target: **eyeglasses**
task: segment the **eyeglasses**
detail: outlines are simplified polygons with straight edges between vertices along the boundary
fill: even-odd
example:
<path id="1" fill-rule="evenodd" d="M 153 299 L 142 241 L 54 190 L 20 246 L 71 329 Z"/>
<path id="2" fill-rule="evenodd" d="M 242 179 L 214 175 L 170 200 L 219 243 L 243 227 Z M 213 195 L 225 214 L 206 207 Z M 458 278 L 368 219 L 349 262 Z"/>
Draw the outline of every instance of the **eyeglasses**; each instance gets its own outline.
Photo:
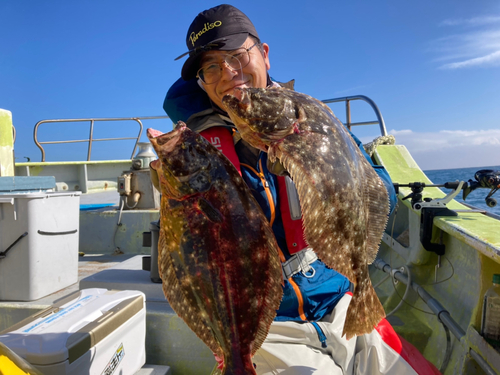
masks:
<path id="1" fill-rule="evenodd" d="M 234 70 L 239 70 L 245 67 L 249 64 L 250 60 L 250 56 L 249 51 L 256 46 L 261 46 L 258 42 L 248 48 L 241 48 L 233 51 L 224 56 L 224 61 L 217 63 L 212 63 L 199 69 L 197 73 L 197 78 L 201 79 L 202 82 L 206 84 L 213 84 L 217 82 L 221 79 L 222 75 L 222 63 L 224 63 L 230 68 Z"/>

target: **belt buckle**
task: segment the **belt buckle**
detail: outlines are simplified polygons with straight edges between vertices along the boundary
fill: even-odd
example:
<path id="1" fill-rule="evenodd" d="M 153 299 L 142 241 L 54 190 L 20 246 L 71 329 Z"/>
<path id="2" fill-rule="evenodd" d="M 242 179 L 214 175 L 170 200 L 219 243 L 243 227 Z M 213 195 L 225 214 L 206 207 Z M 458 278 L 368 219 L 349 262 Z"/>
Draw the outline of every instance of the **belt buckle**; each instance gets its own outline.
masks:
<path id="1" fill-rule="evenodd" d="M 310 278 L 314 277 L 315 273 L 315 269 L 311 266 L 307 260 L 307 253 L 308 249 L 306 249 L 306 250 L 302 252 L 297 254 L 297 255 L 299 259 L 299 265 L 300 271 L 304 277 L 309 278 Z M 307 273 L 312 269 L 312 274 L 308 275 Z"/>
<path id="2" fill-rule="evenodd" d="M 314 267 L 310 266 L 309 265 L 309 269 L 306 271 L 302 270 L 301 273 L 302 273 L 304 277 L 309 278 L 313 278 L 315 275 L 315 271 Z M 311 269 L 312 271 L 313 272 L 309 275 L 305 272 L 309 272 Z"/>
<path id="3" fill-rule="evenodd" d="M 307 278 L 312 278 L 315 274 L 315 269 L 309 264 L 313 262 L 318 258 L 314 255 L 312 258 L 309 253 L 313 251 L 309 247 L 297 253 L 291 258 L 289 260 L 282 264 L 282 268 L 283 274 L 285 279 L 288 279 L 300 272 Z M 312 274 L 308 275 L 307 273 L 312 269 Z"/>

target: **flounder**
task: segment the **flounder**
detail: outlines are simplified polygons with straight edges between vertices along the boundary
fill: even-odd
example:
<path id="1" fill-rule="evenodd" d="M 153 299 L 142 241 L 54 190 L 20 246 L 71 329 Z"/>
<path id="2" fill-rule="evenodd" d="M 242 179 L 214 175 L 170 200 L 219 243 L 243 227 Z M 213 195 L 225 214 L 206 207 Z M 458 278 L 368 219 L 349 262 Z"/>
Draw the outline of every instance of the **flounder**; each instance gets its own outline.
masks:
<path id="1" fill-rule="evenodd" d="M 235 95 L 225 95 L 223 103 L 243 139 L 255 147 L 267 152 L 271 163 L 278 160 L 289 174 L 296 185 L 301 206 L 306 240 L 325 264 L 346 276 L 355 287 L 346 318 L 343 331 L 347 338 L 370 332 L 386 314 L 374 290 L 369 277 L 368 264 L 374 261 L 387 222 L 389 209 L 388 193 L 383 183 L 342 124 L 327 105 L 307 95 L 282 88 L 258 89 L 254 87 L 235 90 Z"/>
<path id="2" fill-rule="evenodd" d="M 188 128 L 180 121 L 172 132 L 165 134 L 148 128 L 147 134 L 161 162 L 152 167 L 157 170 L 162 191 L 158 256 L 159 269 L 165 295 L 175 311 L 218 358 L 225 359 L 221 374 L 255 374 L 251 357 L 263 343 L 280 303 L 282 294 L 282 274 L 277 245 L 271 227 L 245 183 L 231 162 L 205 139 Z"/>

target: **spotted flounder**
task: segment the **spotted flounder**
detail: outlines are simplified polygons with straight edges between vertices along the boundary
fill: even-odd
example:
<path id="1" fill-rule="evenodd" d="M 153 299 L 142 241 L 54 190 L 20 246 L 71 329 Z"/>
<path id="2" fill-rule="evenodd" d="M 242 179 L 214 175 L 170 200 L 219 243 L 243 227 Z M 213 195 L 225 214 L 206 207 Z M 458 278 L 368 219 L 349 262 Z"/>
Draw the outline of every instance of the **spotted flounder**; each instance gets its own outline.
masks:
<path id="1" fill-rule="evenodd" d="M 281 88 L 258 89 L 246 88 L 236 90 L 234 95 L 225 95 L 223 103 L 243 139 L 255 147 L 268 152 L 270 163 L 278 161 L 290 175 L 297 188 L 301 205 L 306 240 L 325 264 L 343 274 L 355 285 L 353 296 L 348 309 L 343 331 L 347 338 L 370 332 L 386 314 L 374 290 L 369 277 L 368 265 L 375 259 L 387 221 L 389 206 L 388 193 L 383 183 L 342 124 L 325 104 L 307 95 Z"/>
<path id="2" fill-rule="evenodd" d="M 164 292 L 171 306 L 196 334 L 224 363 L 221 374 L 255 374 L 251 358 L 264 340 L 281 301 L 282 291 L 282 274 L 277 244 L 270 226 L 245 183 L 231 162 L 205 139 L 179 122 L 172 132 L 164 134 L 149 128 L 147 134 L 161 162 L 153 166 L 158 172 L 162 194 L 158 251 L 158 264 Z"/>

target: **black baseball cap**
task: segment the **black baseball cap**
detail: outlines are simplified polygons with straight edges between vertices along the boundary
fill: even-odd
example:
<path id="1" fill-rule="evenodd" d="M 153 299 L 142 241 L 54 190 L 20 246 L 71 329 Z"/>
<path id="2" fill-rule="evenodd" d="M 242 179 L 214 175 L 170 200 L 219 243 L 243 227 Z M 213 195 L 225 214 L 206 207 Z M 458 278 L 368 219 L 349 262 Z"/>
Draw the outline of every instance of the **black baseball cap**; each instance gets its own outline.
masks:
<path id="1" fill-rule="evenodd" d="M 188 54 L 189 56 L 182 68 L 181 75 L 184 80 L 189 80 L 195 77 L 199 67 L 199 63 L 202 53 L 209 50 L 234 50 L 240 48 L 246 40 L 249 34 L 259 39 L 257 32 L 253 24 L 245 14 L 233 6 L 227 4 L 223 4 L 199 13 L 189 27 L 186 39 L 186 44 L 189 51 L 175 59 L 177 60 Z"/>

